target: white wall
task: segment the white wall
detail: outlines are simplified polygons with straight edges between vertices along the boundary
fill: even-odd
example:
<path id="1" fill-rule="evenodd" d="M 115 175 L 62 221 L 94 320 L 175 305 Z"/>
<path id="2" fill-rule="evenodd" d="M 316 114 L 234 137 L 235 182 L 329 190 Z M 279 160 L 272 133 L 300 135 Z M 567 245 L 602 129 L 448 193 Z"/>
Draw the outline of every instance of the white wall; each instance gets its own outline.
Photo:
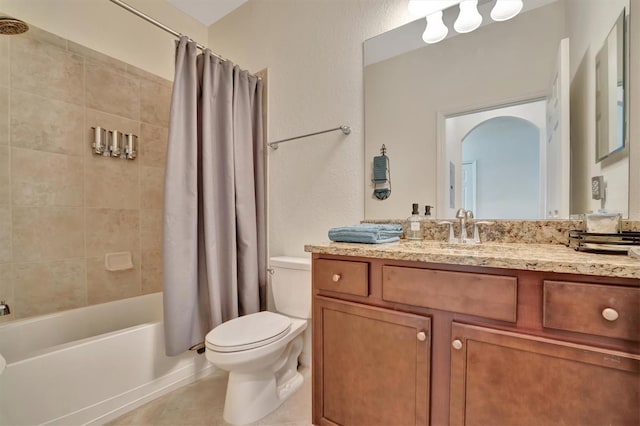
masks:
<path id="1" fill-rule="evenodd" d="M 0 0 L 0 11 L 50 32 L 173 81 L 174 65 L 175 37 L 142 20 L 107 0 Z M 126 0 L 127 3 L 165 24 L 203 44 L 207 41 L 207 27 L 166 2 L 157 0 Z"/>
<path id="2" fill-rule="evenodd" d="M 350 124 L 353 132 L 348 136 L 335 132 L 282 144 L 278 150 L 269 152 L 270 170 L 270 255 L 304 255 L 303 246 L 307 243 L 327 240 L 327 230 L 331 227 L 358 223 L 363 217 L 363 97 L 362 44 L 364 40 L 409 21 L 406 0 L 270 0 L 251 0 L 209 28 L 209 47 L 253 72 L 268 67 L 269 79 L 269 115 L 268 124 L 270 141 L 335 127 L 340 124 Z"/>

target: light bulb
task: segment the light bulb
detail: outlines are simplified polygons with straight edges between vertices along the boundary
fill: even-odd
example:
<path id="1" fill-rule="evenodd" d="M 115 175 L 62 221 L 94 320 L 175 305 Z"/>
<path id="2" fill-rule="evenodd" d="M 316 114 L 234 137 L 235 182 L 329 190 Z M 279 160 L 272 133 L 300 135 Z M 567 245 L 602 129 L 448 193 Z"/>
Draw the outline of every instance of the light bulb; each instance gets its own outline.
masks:
<path id="1" fill-rule="evenodd" d="M 505 21 L 510 19 L 514 17 L 522 10 L 523 6 L 523 0 L 497 0 L 496 3 L 491 12 L 491 18 L 495 21 Z"/>
<path id="2" fill-rule="evenodd" d="M 459 4 L 460 11 L 458 17 L 455 22 L 454 25 L 455 30 L 459 33 L 468 33 L 478 28 L 482 22 L 482 18 L 477 9 L 478 0 L 464 0 Z"/>
<path id="3" fill-rule="evenodd" d="M 431 44 L 436 43 L 442 40 L 447 36 L 448 32 L 448 28 L 444 25 L 443 20 L 443 13 L 444 12 L 440 11 L 426 16 L 427 25 L 425 30 L 422 36 L 423 42 Z"/>

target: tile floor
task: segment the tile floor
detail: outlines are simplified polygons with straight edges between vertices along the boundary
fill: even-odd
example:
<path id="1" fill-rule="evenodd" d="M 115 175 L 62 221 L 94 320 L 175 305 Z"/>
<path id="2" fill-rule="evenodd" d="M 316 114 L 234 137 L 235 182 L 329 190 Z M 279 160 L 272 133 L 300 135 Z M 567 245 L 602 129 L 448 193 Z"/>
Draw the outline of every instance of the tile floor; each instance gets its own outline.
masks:
<path id="1" fill-rule="evenodd" d="M 221 370 L 213 374 L 191 384 L 173 391 L 115 419 L 106 425 L 111 426 L 209 426 L 228 425 L 223 418 L 224 397 L 226 392 L 227 374 Z M 309 368 L 301 368 L 300 371 L 305 380 L 301 388 L 276 410 L 270 414 L 251 426 L 311 426 L 311 372 Z"/>

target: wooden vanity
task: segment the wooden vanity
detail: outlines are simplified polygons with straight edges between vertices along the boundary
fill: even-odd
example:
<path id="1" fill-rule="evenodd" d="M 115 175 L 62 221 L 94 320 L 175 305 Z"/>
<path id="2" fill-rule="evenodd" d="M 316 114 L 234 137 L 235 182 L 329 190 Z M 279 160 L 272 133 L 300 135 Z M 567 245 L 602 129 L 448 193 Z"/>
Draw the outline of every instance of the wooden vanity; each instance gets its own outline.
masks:
<path id="1" fill-rule="evenodd" d="M 615 256 L 589 255 L 561 247 L 529 246 L 518 253 L 507 246 L 495 250 L 479 248 L 466 251 L 445 246 L 404 242 L 382 247 L 335 243 L 305 247 L 313 253 L 313 422 L 317 425 L 596 425 L 640 425 L 640 261 Z"/>

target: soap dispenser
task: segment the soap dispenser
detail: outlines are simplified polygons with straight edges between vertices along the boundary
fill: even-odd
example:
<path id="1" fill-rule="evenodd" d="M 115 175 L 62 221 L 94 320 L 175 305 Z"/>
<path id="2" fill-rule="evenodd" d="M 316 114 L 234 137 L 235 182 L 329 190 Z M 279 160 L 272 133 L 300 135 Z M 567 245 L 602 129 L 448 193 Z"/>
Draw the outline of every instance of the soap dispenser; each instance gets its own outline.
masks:
<path id="1" fill-rule="evenodd" d="M 430 219 L 431 217 L 431 210 L 433 207 L 434 206 L 426 205 L 425 206 L 425 219 Z"/>
<path id="2" fill-rule="evenodd" d="M 412 214 L 407 220 L 408 224 L 406 234 L 406 239 L 411 240 L 422 240 L 421 221 L 419 211 L 419 206 L 416 202 L 412 206 Z"/>

